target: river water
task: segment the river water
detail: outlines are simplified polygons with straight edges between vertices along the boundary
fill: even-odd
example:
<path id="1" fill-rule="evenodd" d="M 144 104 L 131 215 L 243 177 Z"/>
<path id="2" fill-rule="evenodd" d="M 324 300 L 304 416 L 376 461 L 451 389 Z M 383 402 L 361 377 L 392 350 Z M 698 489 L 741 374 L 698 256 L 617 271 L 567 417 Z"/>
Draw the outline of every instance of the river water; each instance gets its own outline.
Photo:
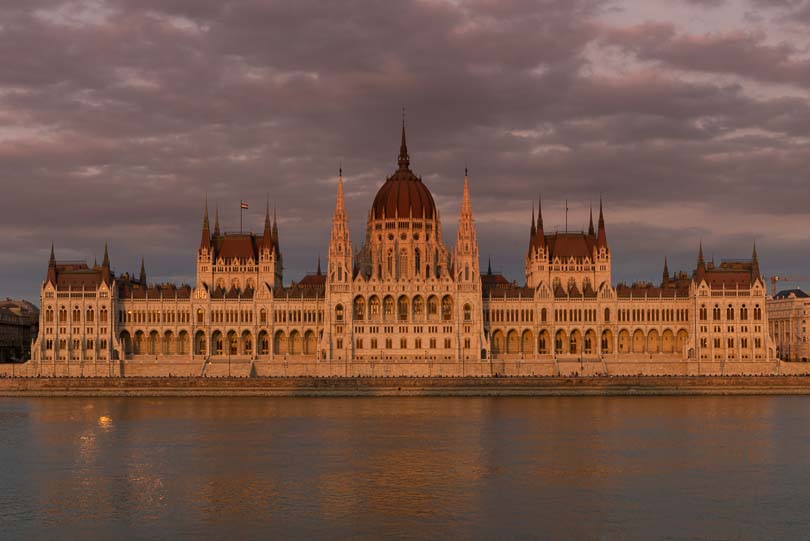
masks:
<path id="1" fill-rule="evenodd" d="M 810 537 L 810 397 L 553 397 L 545 398 L 0 398 L 0 535 L 1 539 L 156 538 L 413 539 L 805 539 Z"/>

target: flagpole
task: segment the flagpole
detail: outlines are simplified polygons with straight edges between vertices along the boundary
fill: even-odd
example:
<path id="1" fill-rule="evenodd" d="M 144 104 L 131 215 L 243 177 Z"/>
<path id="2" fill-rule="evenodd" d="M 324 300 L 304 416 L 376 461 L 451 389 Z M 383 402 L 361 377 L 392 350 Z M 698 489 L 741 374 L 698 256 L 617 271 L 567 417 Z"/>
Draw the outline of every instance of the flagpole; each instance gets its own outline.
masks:
<path id="1" fill-rule="evenodd" d="M 240 200 L 240 235 L 242 232 L 242 221 L 243 207 L 241 199 Z"/>

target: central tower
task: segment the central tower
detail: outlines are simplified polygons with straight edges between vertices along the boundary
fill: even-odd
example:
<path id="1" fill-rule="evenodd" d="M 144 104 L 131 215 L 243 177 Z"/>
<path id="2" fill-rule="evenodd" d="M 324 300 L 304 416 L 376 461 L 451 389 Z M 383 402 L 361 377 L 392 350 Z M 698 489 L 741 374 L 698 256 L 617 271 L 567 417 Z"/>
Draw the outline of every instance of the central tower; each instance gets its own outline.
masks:
<path id="1" fill-rule="evenodd" d="M 368 216 L 366 238 L 359 260 L 360 271 L 370 279 L 384 281 L 416 280 L 423 281 L 432 277 L 441 278 L 449 272 L 449 253 L 442 241 L 440 218 L 431 193 L 419 177 L 411 170 L 403 118 L 398 164 L 398 168 L 383 184 L 376 195 Z"/>

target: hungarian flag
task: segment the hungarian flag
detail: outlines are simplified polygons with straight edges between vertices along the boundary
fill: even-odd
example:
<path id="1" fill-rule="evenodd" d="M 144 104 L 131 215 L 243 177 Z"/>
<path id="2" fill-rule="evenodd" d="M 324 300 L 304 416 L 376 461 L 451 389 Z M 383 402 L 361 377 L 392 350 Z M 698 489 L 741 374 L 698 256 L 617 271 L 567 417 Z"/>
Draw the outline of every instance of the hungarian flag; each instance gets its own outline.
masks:
<path id="1" fill-rule="evenodd" d="M 240 208 L 243 209 L 248 209 L 248 203 L 240 201 Z"/>

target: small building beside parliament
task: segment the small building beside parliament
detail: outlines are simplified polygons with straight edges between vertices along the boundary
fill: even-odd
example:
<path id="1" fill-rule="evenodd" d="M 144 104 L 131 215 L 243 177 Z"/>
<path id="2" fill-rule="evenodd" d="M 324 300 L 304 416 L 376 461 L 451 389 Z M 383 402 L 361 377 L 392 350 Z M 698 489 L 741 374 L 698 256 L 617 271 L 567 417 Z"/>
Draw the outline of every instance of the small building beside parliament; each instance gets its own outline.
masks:
<path id="1" fill-rule="evenodd" d="M 766 289 L 754 247 L 751 259 L 706 263 L 701 245 L 693 273 L 669 273 L 665 263 L 661 283 L 611 284 L 612 259 L 601 201 L 595 228 L 592 214 L 587 232 L 545 232 L 541 205 L 531 219 L 525 262 L 525 285 L 518 286 L 499 274 L 481 270 L 472 201 L 466 170 L 456 240 L 451 247 L 444 242 L 440 213 L 427 186 L 411 169 L 403 124 L 397 169 L 380 187 L 368 213 L 365 237 L 357 250 L 350 238 L 341 174 L 338 181 L 326 269 L 285 285 L 278 223 L 267 207 L 263 233 L 221 233 L 217 215 L 212 230 L 206 203 L 196 261 L 196 281 L 193 285 L 149 284 L 142 264 L 139 276 L 113 274 L 107 248 L 101 265 L 58 261 L 52 249 L 46 277 L 41 286 L 40 333 L 32 347 L 32 358 L 40 363 L 114 363 L 194 362 L 203 366 L 223 360 L 251 363 L 252 368 L 284 364 L 286 373 L 346 375 L 365 374 L 369 365 L 376 374 L 457 374 L 768 373 L 777 365 L 766 314 Z"/>

